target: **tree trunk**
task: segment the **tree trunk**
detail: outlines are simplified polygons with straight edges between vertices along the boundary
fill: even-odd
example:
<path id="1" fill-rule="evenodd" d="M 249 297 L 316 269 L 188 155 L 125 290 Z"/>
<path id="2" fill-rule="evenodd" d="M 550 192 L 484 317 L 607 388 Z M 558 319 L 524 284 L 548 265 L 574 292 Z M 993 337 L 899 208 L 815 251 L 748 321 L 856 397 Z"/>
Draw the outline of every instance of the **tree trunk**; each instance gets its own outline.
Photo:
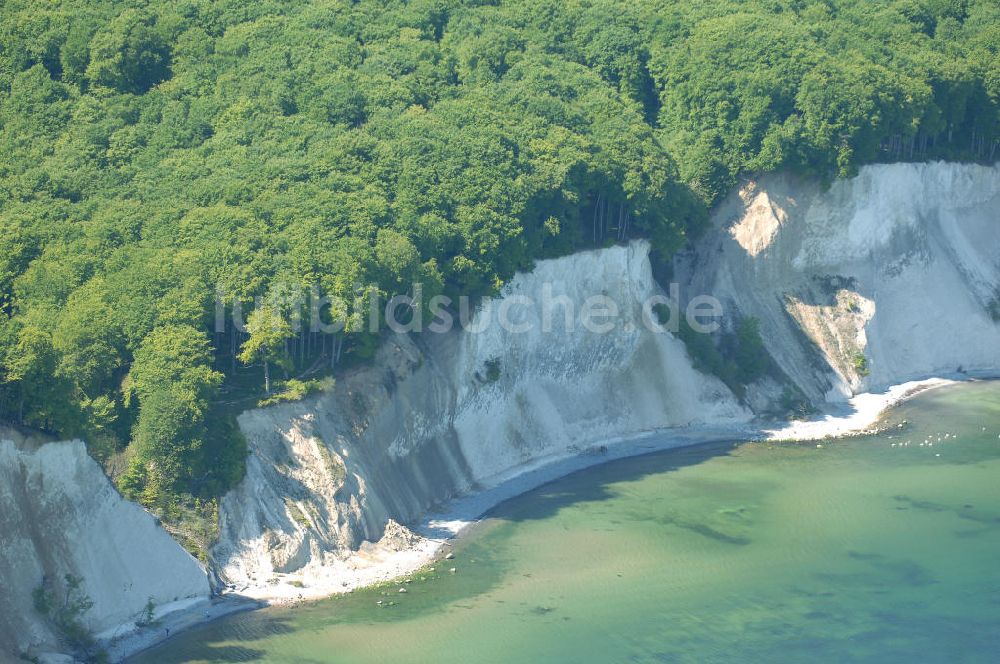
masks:
<path id="1" fill-rule="evenodd" d="M 601 208 L 602 196 L 599 192 L 594 208 L 593 229 L 593 241 L 595 245 L 597 244 L 598 234 L 598 230 L 599 212 Z"/>

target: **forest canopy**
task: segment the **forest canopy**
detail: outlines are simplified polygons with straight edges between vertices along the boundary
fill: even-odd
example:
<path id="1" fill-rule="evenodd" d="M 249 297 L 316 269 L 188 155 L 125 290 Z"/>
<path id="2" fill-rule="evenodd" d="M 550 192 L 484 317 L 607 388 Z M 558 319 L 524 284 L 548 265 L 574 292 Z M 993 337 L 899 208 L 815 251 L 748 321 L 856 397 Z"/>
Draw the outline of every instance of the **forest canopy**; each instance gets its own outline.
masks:
<path id="1" fill-rule="evenodd" d="M 234 432 L 230 412 L 259 399 L 265 370 L 300 378 L 336 359 L 363 361 L 379 341 L 357 324 L 358 310 L 319 312 L 344 321 L 334 340 L 294 327 L 282 292 L 313 289 L 353 301 L 360 287 L 389 296 L 422 282 L 426 291 L 485 296 L 535 260 L 643 234 L 666 257 L 700 229 L 709 207 L 743 176 L 781 168 L 826 177 L 849 175 L 867 161 L 939 158 L 993 160 L 1000 156 L 1000 7 L 995 0 L 721 0 L 710 2 L 603 0 L 316 0 L 4 1 L 0 15 L 0 418 L 67 436 L 83 437 L 95 457 L 118 468 L 118 486 L 150 506 L 217 496 L 242 475 L 243 444 Z M 217 293 L 228 308 L 253 309 L 246 332 L 213 325 Z"/>

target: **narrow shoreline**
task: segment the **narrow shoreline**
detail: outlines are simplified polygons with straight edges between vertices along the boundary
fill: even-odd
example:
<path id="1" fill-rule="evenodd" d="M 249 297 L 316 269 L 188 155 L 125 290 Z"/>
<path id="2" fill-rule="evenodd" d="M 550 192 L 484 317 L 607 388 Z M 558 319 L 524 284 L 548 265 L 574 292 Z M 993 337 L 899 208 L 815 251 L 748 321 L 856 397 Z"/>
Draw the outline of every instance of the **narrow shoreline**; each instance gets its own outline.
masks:
<path id="1" fill-rule="evenodd" d="M 644 432 L 536 459 L 483 482 L 479 490 L 452 500 L 445 511 L 428 515 L 411 529 L 418 539 L 408 547 L 394 552 L 366 546 L 326 573 L 321 582 L 303 588 L 281 579 L 276 584 L 224 593 L 214 598 L 163 616 L 155 627 L 139 629 L 106 644 L 112 662 L 122 662 L 179 634 L 232 614 L 274 606 L 286 606 L 319 600 L 399 578 L 435 561 L 471 526 L 497 505 L 569 474 L 615 460 L 697 445 L 740 441 L 763 442 L 821 440 L 873 433 L 871 428 L 890 409 L 926 391 L 965 382 L 998 378 L 994 372 L 972 372 L 902 382 L 878 392 L 860 393 L 842 404 L 833 404 L 830 411 L 817 418 L 799 422 L 758 422 L 726 427 L 695 425 Z"/>
<path id="2" fill-rule="evenodd" d="M 110 662 L 120 662 L 162 643 L 178 634 L 233 614 L 264 608 L 268 605 L 261 601 L 236 595 L 224 595 L 219 597 L 197 600 L 186 607 L 170 612 L 155 620 L 153 625 L 141 628 L 135 628 L 123 636 L 109 640 L 105 645 Z"/>

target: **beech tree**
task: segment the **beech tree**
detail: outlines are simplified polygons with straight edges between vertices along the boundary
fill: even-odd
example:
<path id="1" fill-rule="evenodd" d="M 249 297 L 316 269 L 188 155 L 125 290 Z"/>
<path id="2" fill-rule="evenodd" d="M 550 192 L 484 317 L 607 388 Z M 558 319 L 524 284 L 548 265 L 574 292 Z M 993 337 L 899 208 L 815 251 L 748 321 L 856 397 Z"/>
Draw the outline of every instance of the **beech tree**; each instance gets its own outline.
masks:
<path id="1" fill-rule="evenodd" d="M 259 361 L 263 364 L 264 378 L 264 388 L 266 393 L 271 394 L 271 384 L 270 367 L 272 363 L 287 368 L 289 360 L 286 343 L 293 335 L 292 327 L 276 305 L 266 304 L 255 309 L 248 318 L 246 327 L 249 337 L 242 347 L 239 359 L 247 365 Z"/>
<path id="2" fill-rule="evenodd" d="M 645 236 L 665 259 L 700 230 L 711 206 L 745 175 L 785 168 L 826 178 L 849 174 L 870 161 L 939 158 L 994 161 L 1000 156 L 1000 6 L 993 0 L 723 0 L 695 3 L 672 0 L 500 0 L 488 3 L 453 0 L 331 0 L 243 3 L 81 0 L 6 0 L 0 4 L 0 418 L 87 440 L 95 457 L 131 459 L 128 490 L 166 504 L 211 500 L 241 476 L 244 447 L 232 414 L 262 397 L 239 364 L 262 364 L 264 392 L 275 391 L 274 365 L 304 375 L 372 357 L 381 338 L 366 327 L 370 297 L 390 298 L 423 284 L 424 294 L 487 296 L 539 259 Z M 326 295 L 336 302 L 300 309 L 301 325 L 293 325 L 294 308 L 266 295 L 288 290 Z M 215 329 L 215 294 L 219 293 L 226 326 Z M 245 331 L 232 322 L 236 311 L 249 312 Z"/>
<path id="3" fill-rule="evenodd" d="M 111 21 L 106 29 L 98 30 L 90 42 L 89 62 L 85 74 L 91 84 L 114 88 L 122 92 L 144 92 L 168 76 L 169 70 L 169 48 L 164 38 L 155 27 L 155 16 L 142 13 L 135 9 L 126 9 Z M 67 59 L 75 57 L 70 50 Z"/>

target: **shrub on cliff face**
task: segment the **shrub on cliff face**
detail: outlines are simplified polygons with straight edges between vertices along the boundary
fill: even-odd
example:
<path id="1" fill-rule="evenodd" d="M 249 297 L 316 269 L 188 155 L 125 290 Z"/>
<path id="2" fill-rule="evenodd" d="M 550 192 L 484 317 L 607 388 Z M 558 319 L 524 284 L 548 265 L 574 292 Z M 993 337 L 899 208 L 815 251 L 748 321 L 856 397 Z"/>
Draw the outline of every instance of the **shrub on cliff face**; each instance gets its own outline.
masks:
<path id="1" fill-rule="evenodd" d="M 736 378 L 741 384 L 747 385 L 763 377 L 769 367 L 770 357 L 761 338 L 759 327 L 759 321 L 755 318 L 750 317 L 740 321 L 736 327 L 733 354 L 737 369 Z"/>
<path id="2" fill-rule="evenodd" d="M 78 659 L 87 663 L 99 663 L 108 661 L 106 652 L 98 646 L 95 638 L 83 623 L 83 619 L 93 606 L 93 602 L 82 588 L 83 580 L 67 573 L 59 583 L 45 577 L 32 594 L 33 604 L 36 611 L 47 619 L 64 646 Z"/>
<path id="3" fill-rule="evenodd" d="M 486 296 L 538 259 L 645 235 L 663 259 L 701 228 L 707 210 L 742 174 L 777 169 L 846 175 L 867 161 L 940 157 L 993 160 L 1000 146 L 1000 84 L 995 74 L 995 27 L 1000 21 L 996 0 L 941 2 L 840 0 L 594 1 L 530 0 L 408 2 L 389 0 L 264 2 L 0 1 L 0 418 L 87 440 L 94 455 L 109 459 L 135 438 L 142 471 L 131 474 L 141 493 L 164 476 L 161 492 L 226 490 L 244 443 L 206 432 L 204 403 L 251 382 L 267 388 L 275 362 L 292 376 L 323 362 L 371 359 L 380 338 L 365 331 L 366 303 L 355 298 L 357 286 L 396 296 L 420 280 L 431 294 Z M 730 382 L 753 381 L 764 369 L 751 334 L 735 345 L 721 339 L 722 363 L 705 344 L 692 352 Z M 344 299 L 342 310 L 308 311 L 299 328 L 286 308 L 251 314 L 254 299 L 286 291 L 289 286 Z M 169 413 L 159 389 L 186 400 L 198 430 L 179 428 L 171 446 L 168 430 L 140 420 Z M 231 319 L 220 333 L 212 324 L 216 286 L 226 315 L 241 310 L 252 323 L 250 339 Z M 149 364 L 148 351 L 169 344 L 174 335 L 199 352 L 172 352 Z M 145 398 L 129 399 L 129 372 L 152 375 Z M 344 324 L 335 342 L 306 330 L 335 319 Z M 239 404 L 251 405 L 264 396 L 258 389 Z M 236 366 L 241 349 L 252 368 Z"/>
<path id="4" fill-rule="evenodd" d="M 135 623 L 136 627 L 146 627 L 151 625 L 154 623 L 156 610 L 156 604 L 153 598 L 150 597 Z"/>
<path id="5" fill-rule="evenodd" d="M 333 389 L 335 382 L 331 376 L 326 378 L 302 380 L 293 378 L 277 383 L 277 390 L 267 398 L 258 401 L 257 407 L 265 407 L 285 402 L 302 400 L 308 396 L 323 391 L 328 391 Z"/>
<path id="6" fill-rule="evenodd" d="M 686 319 L 681 318 L 678 334 L 679 338 L 685 343 L 688 354 L 695 368 L 705 373 L 711 373 L 728 382 L 726 378 L 728 372 L 727 363 L 711 335 L 697 332 L 691 328 Z M 669 314 L 657 309 L 656 312 L 662 324 L 666 322 Z"/>
<path id="7" fill-rule="evenodd" d="M 783 389 L 779 402 L 781 410 L 781 414 L 793 420 L 807 420 L 816 410 L 806 396 L 796 387 L 787 384 Z"/>
<path id="8" fill-rule="evenodd" d="M 746 386 L 762 378 L 771 367 L 771 358 L 763 343 L 759 329 L 759 321 L 753 317 L 740 320 L 733 332 L 722 332 L 716 337 L 710 334 L 694 331 L 685 319 L 681 319 L 678 336 L 685 344 L 689 355 L 695 368 L 705 373 L 709 373 L 717 376 L 741 398 L 745 392 Z"/>
<path id="9" fill-rule="evenodd" d="M 857 350 L 851 357 L 851 365 L 859 377 L 869 376 L 870 372 L 868 360 L 863 351 Z"/>

